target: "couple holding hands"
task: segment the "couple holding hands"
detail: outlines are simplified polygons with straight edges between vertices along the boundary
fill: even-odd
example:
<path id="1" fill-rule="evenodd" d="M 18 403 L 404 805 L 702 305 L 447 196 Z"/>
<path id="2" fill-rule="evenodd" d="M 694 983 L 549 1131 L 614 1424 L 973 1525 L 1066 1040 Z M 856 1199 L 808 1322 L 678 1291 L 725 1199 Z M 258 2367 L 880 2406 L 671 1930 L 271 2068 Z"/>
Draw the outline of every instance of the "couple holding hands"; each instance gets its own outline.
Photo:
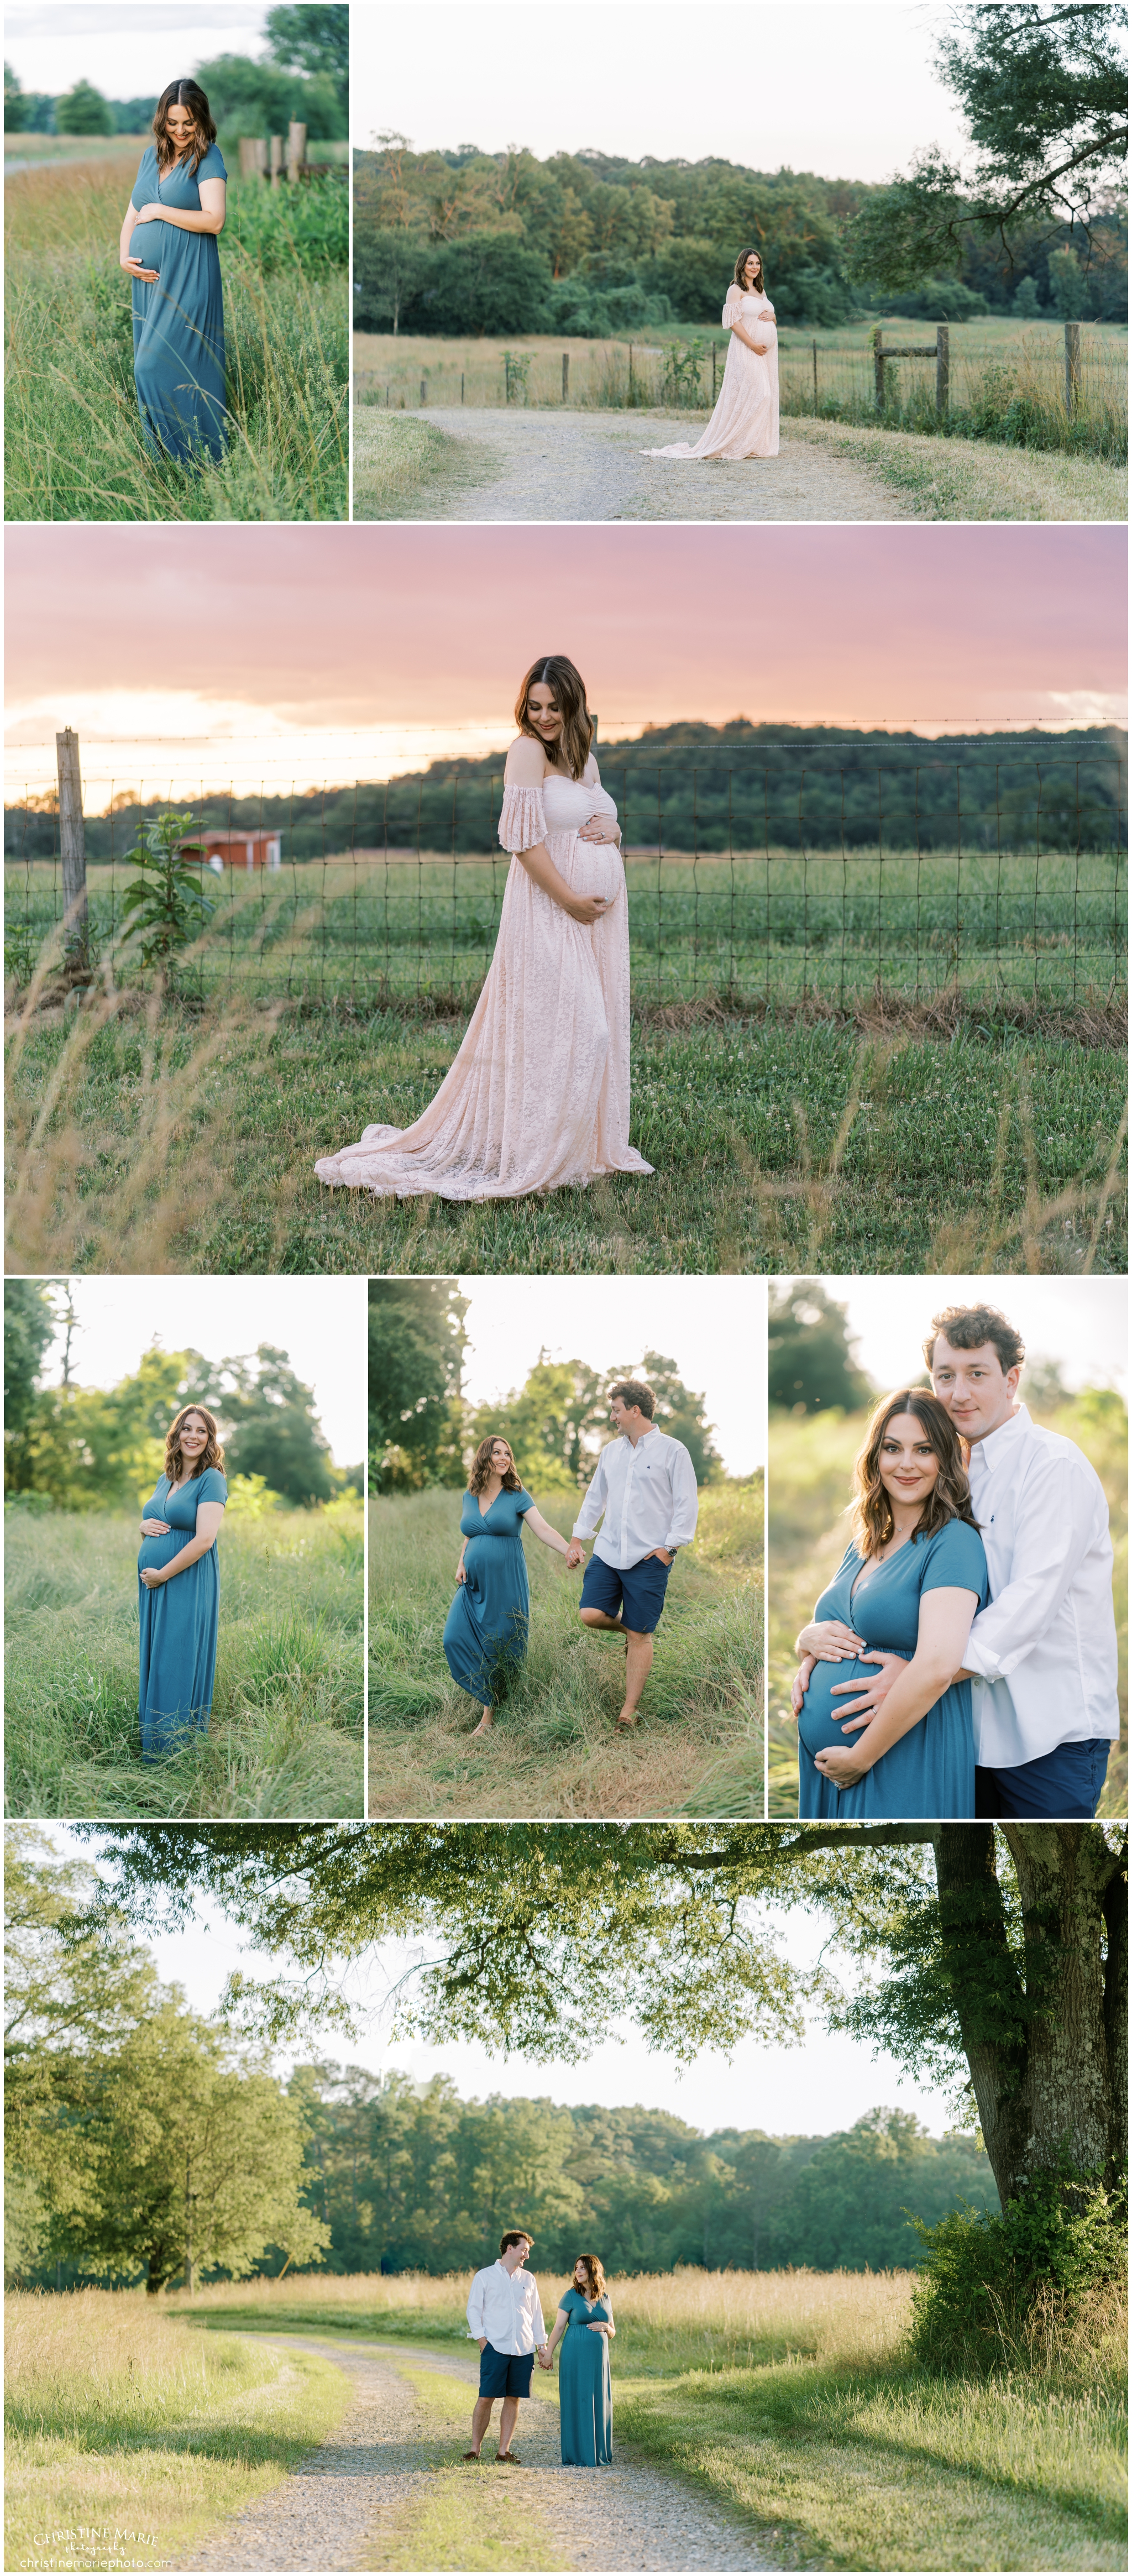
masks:
<path id="1" fill-rule="evenodd" d="M 500 1436 L 487 1437 L 478 1445 L 463 1503 L 456 1593 L 443 1630 L 443 1648 L 453 1679 L 480 1705 L 481 1717 L 471 1737 L 485 1740 L 512 1675 L 526 1657 L 529 1631 L 529 1586 L 522 1542 L 523 1522 L 573 1570 L 584 1561 L 583 1541 L 601 1528 L 583 1578 L 579 1616 L 584 1627 L 623 1635 L 626 1647 L 625 1690 L 617 1724 L 631 1728 L 653 1660 L 653 1636 L 664 1607 L 668 1579 L 677 1550 L 695 1536 L 699 1497 L 691 1455 L 682 1443 L 661 1431 L 654 1422 L 655 1394 L 644 1380 L 624 1379 L 613 1387 L 609 1401 L 615 1439 L 603 1449 L 568 1543 L 540 1514 L 516 1469 L 510 1444 Z"/>
<path id="2" fill-rule="evenodd" d="M 799 1812 L 803 1817 L 1093 1819 L 1103 1787 L 1110 1743 L 1118 1738 L 1117 1648 L 1107 1504 L 1101 1481 L 1077 1443 L 1034 1422 L 1016 1395 L 1025 1354 L 1020 1336 L 999 1309 L 950 1306 L 935 1316 L 923 1346 L 932 1389 L 902 1389 L 879 1404 L 855 1465 L 851 1544 L 795 1645 L 801 1660 L 791 1691 L 799 1732 Z"/>
<path id="3" fill-rule="evenodd" d="M 602 2265 L 592 2253 L 580 2256 L 558 2307 L 552 2334 L 546 2336 L 537 2282 L 524 2270 L 534 2241 L 528 2232 L 512 2230 L 502 2236 L 498 2261 L 475 2273 L 467 2305 L 468 2332 L 480 2347 L 480 2386 L 472 2421 L 472 2444 L 463 2459 L 478 2462 L 495 2398 L 502 2399 L 497 2464 L 522 2465 L 511 2445 L 521 2399 L 530 2397 L 535 2357 L 546 2372 L 552 2370 L 555 2351 L 561 2345 L 560 2382 L 561 2457 L 563 2465 L 608 2466 L 612 2458 L 612 2415 L 608 2344 L 616 2332 Z"/>

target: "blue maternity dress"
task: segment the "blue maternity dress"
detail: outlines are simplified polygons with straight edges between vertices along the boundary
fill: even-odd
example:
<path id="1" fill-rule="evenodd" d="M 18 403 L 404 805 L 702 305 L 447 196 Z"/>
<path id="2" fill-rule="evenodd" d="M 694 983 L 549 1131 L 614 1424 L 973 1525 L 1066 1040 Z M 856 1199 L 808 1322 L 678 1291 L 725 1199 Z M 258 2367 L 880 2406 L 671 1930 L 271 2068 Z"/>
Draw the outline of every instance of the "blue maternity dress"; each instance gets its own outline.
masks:
<path id="1" fill-rule="evenodd" d="M 611 2321 L 611 2306 L 606 2296 L 590 2305 L 573 2285 L 559 2301 L 559 2308 L 569 2314 L 570 2322 L 560 2346 L 560 2415 L 561 2457 L 564 2465 L 595 2466 L 609 2464 L 612 2458 L 612 2410 L 608 2337 L 587 2332 L 589 2324 Z"/>
<path id="2" fill-rule="evenodd" d="M 481 1514 L 478 1498 L 470 1493 L 464 1495 L 460 1527 L 468 1543 L 464 1558 L 465 1580 L 457 1589 L 443 1632 L 443 1649 L 454 1681 L 483 1706 L 491 1707 L 506 1694 L 508 1674 L 526 1659 L 529 1623 L 529 1588 L 521 1532 L 522 1517 L 535 1506 L 527 1490 L 502 1490 L 485 1514 Z"/>
<path id="3" fill-rule="evenodd" d="M 224 456 L 226 432 L 224 317 L 218 237 L 157 221 L 136 225 L 130 240 L 130 254 L 159 273 L 155 283 L 132 282 L 135 381 L 143 427 L 149 447 L 180 463 Z M 194 176 L 182 160 L 159 178 L 155 145 L 147 146 L 130 196 L 135 207 L 159 202 L 182 211 L 201 211 L 200 180 L 227 179 L 222 156 L 214 143 L 203 157 Z"/>
<path id="4" fill-rule="evenodd" d="M 167 1565 L 195 1534 L 198 1506 L 203 1502 L 227 1502 L 227 1483 L 220 1471 L 210 1467 L 173 1492 L 164 1473 L 143 1510 L 143 1517 L 169 1521 L 168 1535 L 143 1537 L 138 1557 L 139 1577 L 140 1663 L 139 1706 L 143 1761 L 155 1761 L 181 1747 L 192 1731 L 207 1732 L 215 1677 L 220 1583 L 216 1542 L 187 1568 L 152 1590 L 140 1582 L 140 1569 Z"/>
<path id="5" fill-rule="evenodd" d="M 833 1699 L 833 1684 L 875 1677 L 878 1668 L 858 1658 L 817 1663 L 808 1685 L 799 1722 L 799 1815 L 811 1818 L 879 1818 L 905 1821 L 973 1817 L 975 1788 L 970 1682 L 953 1683 L 923 1718 L 877 1761 L 856 1786 L 839 1790 L 815 1766 L 813 1755 L 830 1745 L 852 1748 L 860 1732 L 845 1734 L 838 1716 L 851 1692 Z M 911 1658 L 916 1650 L 921 1595 L 933 1589 L 955 1587 L 975 1592 L 980 1610 L 989 1598 L 985 1550 L 977 1530 L 955 1518 L 930 1537 L 916 1536 L 871 1569 L 851 1543 L 831 1585 L 819 1597 L 814 1618 L 842 1620 L 870 1648 Z"/>

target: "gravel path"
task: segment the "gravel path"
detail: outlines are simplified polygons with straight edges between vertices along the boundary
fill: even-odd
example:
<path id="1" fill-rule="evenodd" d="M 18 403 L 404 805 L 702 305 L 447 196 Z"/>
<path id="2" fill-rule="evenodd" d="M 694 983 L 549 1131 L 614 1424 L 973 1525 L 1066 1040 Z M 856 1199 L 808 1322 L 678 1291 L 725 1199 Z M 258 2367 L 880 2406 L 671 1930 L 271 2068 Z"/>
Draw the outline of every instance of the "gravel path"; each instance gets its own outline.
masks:
<path id="1" fill-rule="evenodd" d="M 640 451 L 687 436 L 678 419 L 660 413 L 431 407 L 415 414 L 454 436 L 469 452 L 469 464 L 490 475 L 460 488 L 425 492 L 409 515 L 454 521 L 515 522 L 703 521 L 737 523 L 788 521 L 891 521 L 916 515 L 909 505 L 863 466 L 790 439 L 791 422 L 783 422 L 780 457 L 726 466 L 651 458 Z"/>
<path id="2" fill-rule="evenodd" d="M 237 2515 L 200 2553 L 180 2563 L 188 2570 L 332 2571 L 381 2566 L 383 2539 L 390 2544 L 411 2508 L 423 2501 L 431 2478 L 457 2456 L 456 2442 L 430 2431 L 411 2384 L 399 2373 L 397 2361 L 454 2378 L 468 2389 L 468 2415 L 479 2375 L 474 2362 L 398 2345 L 365 2347 L 301 2336 L 267 2337 L 276 2348 L 315 2351 L 333 2360 L 355 2383 L 355 2400 L 339 2426 L 266 2499 Z M 676 2477 L 618 2455 L 607 2473 L 561 2467 L 556 2406 L 536 2386 L 532 2401 L 521 2409 L 516 2445 L 523 2466 L 512 2473 L 536 2527 L 549 2537 L 561 2570 L 634 2571 L 762 2570 L 772 2567 L 740 2525 Z M 483 2450 L 487 2458 L 496 2448 L 497 2414 Z"/>

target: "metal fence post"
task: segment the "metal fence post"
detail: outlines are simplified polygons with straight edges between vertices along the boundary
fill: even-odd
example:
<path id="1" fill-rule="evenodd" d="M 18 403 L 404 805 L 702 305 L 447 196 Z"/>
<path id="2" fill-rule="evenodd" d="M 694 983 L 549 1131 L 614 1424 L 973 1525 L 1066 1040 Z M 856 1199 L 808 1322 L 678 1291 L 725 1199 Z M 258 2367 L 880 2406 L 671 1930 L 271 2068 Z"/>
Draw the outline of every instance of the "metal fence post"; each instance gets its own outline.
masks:
<path id="1" fill-rule="evenodd" d="M 884 359 L 882 334 L 878 327 L 874 342 L 874 378 L 875 404 L 878 412 L 884 412 Z"/>
<path id="2" fill-rule="evenodd" d="M 713 339 L 712 346 L 712 405 L 714 410 L 717 397 L 717 353 L 716 344 Z"/>
<path id="3" fill-rule="evenodd" d="M 814 417 L 818 417 L 819 406 L 818 383 L 818 351 L 816 337 L 812 343 L 813 383 L 814 403 Z"/>
<path id="4" fill-rule="evenodd" d="M 69 727 L 56 735 L 60 839 L 64 902 L 64 954 L 67 967 L 86 969 L 89 962 L 89 942 L 84 820 L 77 734 Z"/>
<path id="5" fill-rule="evenodd" d="M 567 403 L 569 390 L 569 369 L 570 361 L 568 352 L 564 352 L 562 356 L 562 401 L 564 405 Z"/>
<path id="6" fill-rule="evenodd" d="M 1076 413 L 1080 391 L 1080 322 L 1075 319 L 1065 322 L 1065 396 L 1067 416 L 1071 421 Z"/>
<path id="7" fill-rule="evenodd" d="M 936 350 L 936 405 L 937 417 L 945 417 L 949 406 L 949 326 L 941 323 L 937 327 Z"/>
<path id="8" fill-rule="evenodd" d="M 420 403 L 422 407 L 427 406 L 427 378 L 422 376 L 420 383 Z"/>

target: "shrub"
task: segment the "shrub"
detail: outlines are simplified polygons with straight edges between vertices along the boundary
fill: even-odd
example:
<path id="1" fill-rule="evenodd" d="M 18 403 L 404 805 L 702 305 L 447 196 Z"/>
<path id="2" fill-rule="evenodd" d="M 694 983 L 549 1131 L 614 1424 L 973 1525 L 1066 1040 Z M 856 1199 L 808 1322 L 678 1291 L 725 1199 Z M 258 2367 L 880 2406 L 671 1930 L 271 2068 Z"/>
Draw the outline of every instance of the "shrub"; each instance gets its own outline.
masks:
<path id="1" fill-rule="evenodd" d="M 1000 2213 L 960 2208 L 930 2228 L 914 2222 L 927 2250 L 922 2277 L 913 2294 L 912 2358 L 929 2369 L 966 2371 L 1030 2365 L 1067 2336 L 1124 2281 L 1127 2259 L 1125 2209 L 1095 2178 L 1064 2171 L 1039 2177 Z"/>

